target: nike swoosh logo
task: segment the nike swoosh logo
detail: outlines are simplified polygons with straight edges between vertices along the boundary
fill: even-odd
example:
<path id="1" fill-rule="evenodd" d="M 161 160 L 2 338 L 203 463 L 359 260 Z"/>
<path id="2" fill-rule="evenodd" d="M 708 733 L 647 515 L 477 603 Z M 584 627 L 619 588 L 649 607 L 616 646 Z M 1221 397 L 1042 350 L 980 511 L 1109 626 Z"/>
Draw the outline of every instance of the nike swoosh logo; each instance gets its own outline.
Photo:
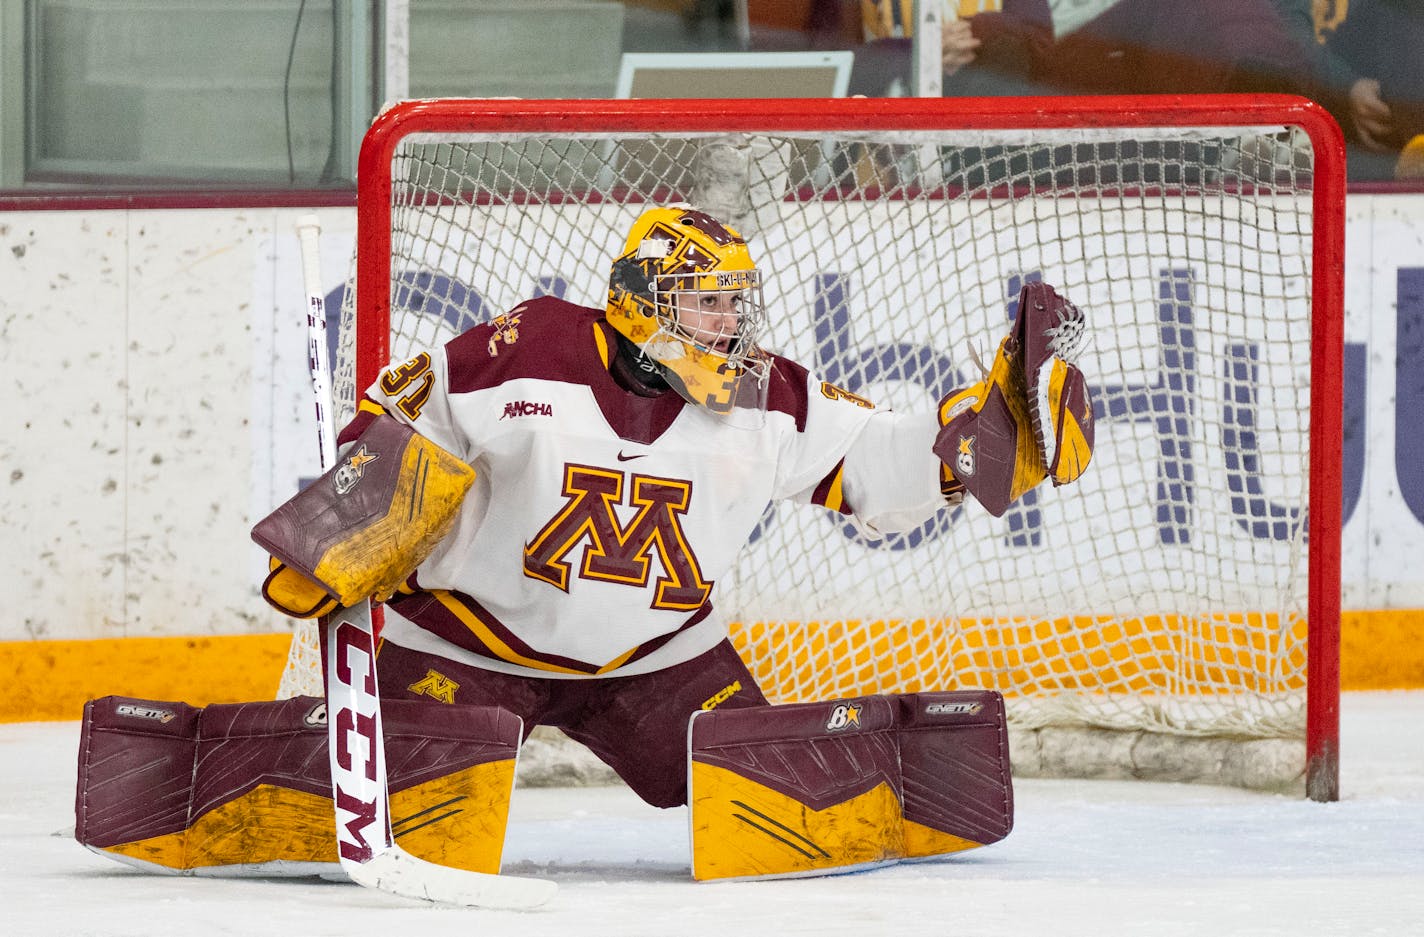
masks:
<path id="1" fill-rule="evenodd" d="M 628 461 L 644 457 L 646 453 L 627 455 L 620 451 L 616 457 L 619 461 Z"/>

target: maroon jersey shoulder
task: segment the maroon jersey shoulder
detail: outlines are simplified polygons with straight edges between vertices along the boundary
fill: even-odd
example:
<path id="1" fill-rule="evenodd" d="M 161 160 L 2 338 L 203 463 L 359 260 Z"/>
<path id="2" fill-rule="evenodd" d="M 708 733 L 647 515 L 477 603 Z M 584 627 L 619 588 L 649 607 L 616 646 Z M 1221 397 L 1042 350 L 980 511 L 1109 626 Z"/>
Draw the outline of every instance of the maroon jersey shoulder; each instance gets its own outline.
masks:
<path id="1" fill-rule="evenodd" d="M 793 417 L 798 432 L 804 432 L 808 413 L 808 383 L 809 371 L 799 364 L 778 354 L 773 354 L 768 386 L 767 411 L 785 413 Z"/>
<path id="2" fill-rule="evenodd" d="M 553 297 L 541 297 L 525 301 L 492 321 L 472 327 L 446 344 L 450 393 L 466 393 L 496 386 L 510 380 L 528 378 L 589 381 L 605 369 L 595 344 L 594 331 L 603 310 L 578 305 Z"/>
<path id="3" fill-rule="evenodd" d="M 495 388 L 517 379 L 536 379 L 587 386 L 612 430 L 623 439 L 648 444 L 665 432 L 683 407 L 683 400 L 671 391 L 654 397 L 640 397 L 621 388 L 609 372 L 605 356 L 612 353 L 615 335 L 604 320 L 604 310 L 581 306 L 550 296 L 525 301 L 495 320 L 470 329 L 446 344 L 450 394 L 460 394 Z"/>

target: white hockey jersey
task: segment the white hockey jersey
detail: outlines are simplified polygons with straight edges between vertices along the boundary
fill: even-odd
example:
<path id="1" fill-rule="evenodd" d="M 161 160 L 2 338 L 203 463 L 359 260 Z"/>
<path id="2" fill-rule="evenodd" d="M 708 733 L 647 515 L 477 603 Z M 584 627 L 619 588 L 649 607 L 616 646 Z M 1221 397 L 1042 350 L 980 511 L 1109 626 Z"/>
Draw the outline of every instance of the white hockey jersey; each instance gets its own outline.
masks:
<path id="1" fill-rule="evenodd" d="M 717 588 L 772 499 L 791 499 L 853 514 L 860 524 L 882 531 L 912 528 L 943 506 L 938 459 L 930 451 L 938 425 L 934 415 L 900 416 L 815 378 L 795 362 L 775 357 L 765 420 L 755 429 L 733 424 L 668 392 L 649 398 L 624 389 L 609 371 L 618 338 L 600 311 L 547 297 L 535 299 L 430 351 L 384 369 L 341 440 L 353 439 L 380 408 L 471 464 L 478 474 L 453 529 L 387 605 L 384 636 L 395 643 L 489 669 L 532 676 L 594 677 L 648 672 L 691 659 L 726 637 L 726 623 L 712 611 Z"/>

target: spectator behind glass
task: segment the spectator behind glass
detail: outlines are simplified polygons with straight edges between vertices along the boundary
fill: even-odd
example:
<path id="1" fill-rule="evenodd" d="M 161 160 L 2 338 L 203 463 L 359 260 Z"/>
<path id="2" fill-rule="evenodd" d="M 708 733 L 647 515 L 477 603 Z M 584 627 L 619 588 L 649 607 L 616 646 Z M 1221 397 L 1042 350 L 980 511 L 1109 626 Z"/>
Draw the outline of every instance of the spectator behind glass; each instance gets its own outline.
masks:
<path id="1" fill-rule="evenodd" d="M 1319 90 L 1305 38 L 1291 34 L 1272 0 L 1204 0 L 1191 4 L 1159 0 L 951 0 L 959 19 L 945 19 L 942 36 L 945 94 L 954 96 L 1051 93 L 1215 93 L 1237 91 L 1287 91 L 1315 96 Z M 852 92 L 872 96 L 909 92 L 913 0 L 858 0 L 865 43 L 856 48 L 857 65 L 852 77 Z M 854 10 L 851 0 L 842 0 L 836 5 L 843 24 Z"/>
<path id="2" fill-rule="evenodd" d="M 946 0 L 942 32 L 943 95 L 950 96 L 994 96 L 1048 94 L 1054 90 L 1037 82 L 1039 67 L 1051 48 L 1053 31 L 1047 0 Z M 850 82 L 850 93 L 871 96 L 899 96 L 911 93 L 914 0 L 842 0 L 819 4 L 821 24 L 834 21 L 841 35 L 853 35 L 858 30 L 865 41 L 855 46 L 856 59 Z"/>
<path id="3" fill-rule="evenodd" d="M 1408 0 L 1333 0 L 1334 6 L 1343 8 L 1343 20 L 1324 35 L 1323 66 L 1337 69 L 1336 73 L 1354 76 L 1347 86 L 1348 110 L 1342 124 L 1357 147 L 1350 157 L 1365 170 L 1351 174 L 1384 177 L 1391 174 L 1400 179 L 1424 179 L 1424 1 Z"/>
<path id="4" fill-rule="evenodd" d="M 1294 93 L 1317 100 L 1335 116 L 1351 142 L 1351 178 L 1424 177 L 1424 5 L 1424 0 L 1206 0 L 1191 4 L 1159 0 L 950 0 L 959 17 L 945 20 L 942 36 L 943 93 L 950 96 L 1074 93 Z M 842 41 L 856 52 L 850 93 L 888 97 L 911 93 L 913 9 L 912 0 L 825 0 L 814 5 L 821 36 L 849 36 L 857 24 L 866 42 Z"/>
<path id="5" fill-rule="evenodd" d="M 1314 95 L 1319 92 L 1309 53 L 1299 36 L 1293 36 L 1272 0 L 1201 0 L 1192 4 L 1162 0 L 1050 0 L 1057 38 L 1042 73 L 1049 82 L 1067 91 L 1095 93 L 1213 93 L 1278 91 Z M 1064 13 L 1081 15 L 1094 9 L 1101 11 L 1084 22 L 1067 22 Z"/>

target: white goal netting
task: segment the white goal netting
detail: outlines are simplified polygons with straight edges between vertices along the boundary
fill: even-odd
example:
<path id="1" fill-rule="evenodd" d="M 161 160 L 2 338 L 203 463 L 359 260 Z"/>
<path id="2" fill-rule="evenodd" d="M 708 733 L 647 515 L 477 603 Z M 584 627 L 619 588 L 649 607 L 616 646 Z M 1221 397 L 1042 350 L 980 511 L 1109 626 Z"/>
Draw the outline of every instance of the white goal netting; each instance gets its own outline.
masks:
<path id="1" fill-rule="evenodd" d="M 1303 771 L 1308 674 L 1311 394 L 1318 377 L 1312 345 L 1315 153 L 1309 136 L 1289 126 L 932 130 L 705 131 L 680 130 L 673 126 L 612 133 L 558 130 L 421 131 L 402 137 L 389 164 L 389 257 L 359 259 L 387 271 L 389 356 L 398 360 L 542 293 L 601 307 L 611 261 L 634 217 L 651 202 L 690 201 L 742 230 L 763 272 L 773 346 L 834 383 L 896 409 L 926 410 L 951 389 L 974 380 L 1009 326 L 1021 284 L 1041 277 L 1085 309 L 1092 337 L 1079 363 L 1093 387 L 1097 445 L 1090 471 L 1074 486 L 1038 489 L 997 520 L 967 503 L 911 533 L 868 542 L 828 511 L 772 505 L 733 576 L 717 584 L 714 601 L 734 618 L 733 639 L 770 697 L 780 702 L 921 689 L 994 688 L 1006 693 L 1012 725 L 1025 732 L 1058 727 L 1211 739 L 1285 740 L 1287 773 Z M 338 410 L 354 406 L 356 349 L 372 339 L 348 302 L 338 365 Z M 315 656 L 289 667 L 288 692 L 321 688 Z"/>

